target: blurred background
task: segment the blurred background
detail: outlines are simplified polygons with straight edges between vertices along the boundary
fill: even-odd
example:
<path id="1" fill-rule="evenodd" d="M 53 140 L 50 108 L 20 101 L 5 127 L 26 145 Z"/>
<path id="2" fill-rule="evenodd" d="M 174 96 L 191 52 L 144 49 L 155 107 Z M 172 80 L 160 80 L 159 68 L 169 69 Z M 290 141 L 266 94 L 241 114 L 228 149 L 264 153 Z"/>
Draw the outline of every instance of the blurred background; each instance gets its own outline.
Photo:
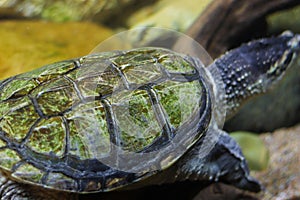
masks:
<path id="1" fill-rule="evenodd" d="M 228 50 L 252 39 L 279 34 L 287 29 L 300 34 L 300 0 L 255 0 L 251 1 L 245 0 L 143 0 L 55 0 L 51 1 L 41 0 L 0 0 L 0 80 L 21 73 L 58 61 L 82 56 L 88 54 L 100 43 L 116 33 L 136 27 L 156 27 L 167 28 L 188 34 L 203 46 L 214 59 Z M 296 166 L 300 165 L 299 149 L 295 147 L 300 146 L 299 130 L 300 115 L 300 59 L 298 58 L 282 81 L 276 86 L 272 92 L 248 102 L 242 110 L 226 122 L 225 127 L 227 131 L 234 132 L 233 136 L 240 142 L 252 169 L 263 171 L 256 175 L 265 185 L 274 188 L 268 190 L 268 194 L 254 197 L 234 190 L 221 185 L 216 188 L 206 188 L 199 192 L 199 188 L 204 188 L 198 183 L 183 183 L 134 191 L 104 195 L 103 199 L 117 199 L 121 197 L 127 199 L 149 199 L 156 198 L 161 199 L 167 197 L 175 199 L 239 199 L 244 195 L 246 199 L 271 199 L 281 195 L 287 198 L 300 198 L 300 176 Z M 81 196 L 82 199 L 94 199 L 96 195 Z M 279 174 L 285 165 L 285 174 L 276 176 L 273 174 Z M 289 160 L 279 160 L 289 153 Z M 141 32 L 138 38 L 144 38 L 146 32 Z M 156 35 L 149 39 L 154 40 L 160 37 Z M 226 192 L 232 196 L 225 196 Z M 278 182 L 276 186 L 272 184 Z"/>

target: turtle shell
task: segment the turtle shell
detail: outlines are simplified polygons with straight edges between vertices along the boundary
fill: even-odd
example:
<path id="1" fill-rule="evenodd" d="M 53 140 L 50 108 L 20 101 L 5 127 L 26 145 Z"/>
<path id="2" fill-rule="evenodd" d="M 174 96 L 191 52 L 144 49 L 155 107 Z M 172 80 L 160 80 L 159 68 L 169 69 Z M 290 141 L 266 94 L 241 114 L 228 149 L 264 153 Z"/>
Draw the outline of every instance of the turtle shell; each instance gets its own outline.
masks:
<path id="1" fill-rule="evenodd" d="M 192 58 L 165 49 L 148 47 L 124 51 L 114 51 L 91 55 L 76 59 L 55 63 L 30 72 L 15 76 L 0 82 L 0 166 L 2 171 L 15 181 L 24 182 L 60 190 L 82 192 L 109 191 L 149 177 L 170 166 L 177 160 L 197 141 L 205 134 L 211 118 L 211 101 L 204 69 Z"/>

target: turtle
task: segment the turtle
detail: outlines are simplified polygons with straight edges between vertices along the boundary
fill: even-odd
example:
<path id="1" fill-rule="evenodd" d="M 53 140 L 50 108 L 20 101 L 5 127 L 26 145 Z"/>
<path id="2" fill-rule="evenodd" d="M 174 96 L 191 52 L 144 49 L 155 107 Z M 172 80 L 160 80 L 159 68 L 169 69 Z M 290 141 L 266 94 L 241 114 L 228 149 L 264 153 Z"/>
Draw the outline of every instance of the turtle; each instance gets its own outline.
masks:
<path id="1" fill-rule="evenodd" d="M 227 52 L 216 59 L 208 66 L 204 66 L 200 59 L 164 48 L 144 47 L 126 50 L 102 52 L 51 64 L 35 70 L 8 78 L 0 82 L 0 168 L 2 174 L 0 192 L 2 199 L 33 197 L 27 186 L 48 190 L 53 192 L 90 193 L 99 193 L 143 187 L 148 185 L 169 183 L 188 180 L 213 183 L 222 182 L 244 190 L 259 192 L 262 188 L 261 183 L 250 175 L 247 163 L 238 144 L 226 131 L 222 130 L 222 116 L 230 117 L 251 97 L 264 93 L 280 80 L 300 48 L 300 36 L 289 31 L 285 31 L 280 35 L 251 41 Z"/>

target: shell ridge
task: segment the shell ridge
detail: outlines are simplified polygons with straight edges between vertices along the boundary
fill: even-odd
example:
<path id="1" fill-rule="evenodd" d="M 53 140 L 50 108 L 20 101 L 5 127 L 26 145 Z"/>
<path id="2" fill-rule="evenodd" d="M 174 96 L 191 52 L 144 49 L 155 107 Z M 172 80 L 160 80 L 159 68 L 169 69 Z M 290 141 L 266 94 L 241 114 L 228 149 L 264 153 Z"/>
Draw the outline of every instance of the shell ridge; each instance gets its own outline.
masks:
<path id="1" fill-rule="evenodd" d="M 106 117 L 106 121 L 108 129 L 108 130 L 110 137 L 110 142 L 117 145 L 118 146 L 122 145 L 121 144 L 120 138 L 120 134 L 119 129 L 117 123 L 115 119 L 114 113 L 112 109 L 111 104 L 108 99 L 103 99 L 100 101 L 104 108 Z"/>
<path id="2" fill-rule="evenodd" d="M 39 123 L 40 123 L 43 118 L 42 119 L 41 117 L 37 119 L 30 128 L 26 134 L 26 135 L 22 140 L 20 143 L 21 148 L 28 142 L 30 138 L 33 133 L 33 131 Z"/>
<path id="3" fill-rule="evenodd" d="M 69 155 L 70 149 L 70 127 L 66 117 L 64 116 L 60 117 L 62 118 L 62 120 L 66 135 L 65 133 L 65 140 L 64 145 L 65 143 L 65 149 L 63 155 L 63 157 L 66 157 L 66 155 Z"/>
<path id="4" fill-rule="evenodd" d="M 121 79 L 124 86 L 127 90 L 130 88 L 129 85 L 129 83 L 121 69 L 119 69 L 118 65 L 116 63 L 109 61 L 112 62 L 108 65 L 112 68 L 112 70 L 117 72 L 118 75 Z"/>
<path id="5" fill-rule="evenodd" d="M 77 85 L 76 81 L 72 80 L 71 78 L 66 75 L 64 75 L 63 78 L 72 84 L 75 91 L 80 100 L 83 101 L 84 98 L 80 91 L 78 84 Z"/>
<path id="6" fill-rule="evenodd" d="M 174 130 L 168 119 L 167 113 L 165 112 L 164 111 L 158 97 L 158 95 L 152 87 L 148 86 L 144 88 L 148 94 L 150 99 L 152 108 L 153 108 L 156 120 L 161 128 L 162 130 L 161 136 L 154 141 L 150 146 L 146 147 L 147 151 L 143 151 L 143 152 L 152 151 L 153 147 L 154 149 L 158 146 L 162 145 L 171 140 L 174 136 Z"/>

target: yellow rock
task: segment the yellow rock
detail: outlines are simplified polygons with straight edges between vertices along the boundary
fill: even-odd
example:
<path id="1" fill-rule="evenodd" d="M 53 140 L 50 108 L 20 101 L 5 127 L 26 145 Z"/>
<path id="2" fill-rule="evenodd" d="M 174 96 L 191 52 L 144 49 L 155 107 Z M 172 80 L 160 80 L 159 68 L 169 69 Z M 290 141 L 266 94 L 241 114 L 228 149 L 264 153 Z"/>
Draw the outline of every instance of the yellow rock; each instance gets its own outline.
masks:
<path id="1" fill-rule="evenodd" d="M 181 32 L 185 32 L 192 24 L 200 14 L 207 6 L 212 0 L 184 0 L 186 1 L 178 0 L 162 0 L 150 6 L 145 7 L 135 13 L 128 18 L 127 23 L 128 27 L 133 28 L 142 28 L 138 31 L 137 31 L 134 37 L 138 39 L 142 38 L 143 42 L 146 43 L 169 36 L 168 32 L 166 36 L 164 32 L 156 32 L 158 33 L 149 32 L 149 27 L 156 27 L 169 29 Z"/>
<path id="2" fill-rule="evenodd" d="M 234 138 L 240 146 L 247 161 L 250 169 L 253 170 L 260 171 L 266 169 L 268 165 L 269 161 L 269 152 L 267 148 L 264 144 L 263 142 L 257 134 L 249 132 L 243 131 L 238 131 L 230 134 L 230 136 Z"/>
<path id="3" fill-rule="evenodd" d="M 151 6 L 145 7 L 134 14 L 127 20 L 127 24 L 132 28 L 144 26 L 149 27 L 149 26 L 153 27 L 168 28 L 179 31 L 185 31 L 194 21 L 198 16 L 206 7 L 212 0 L 184 0 L 186 1 L 178 0 L 162 0 Z"/>
<path id="4" fill-rule="evenodd" d="M 56 23 L 36 21 L 0 21 L 0 80 L 7 77 L 21 73 L 58 61 L 82 56 L 87 54 L 102 41 L 112 35 L 112 31 L 104 27 L 88 22 L 78 22 Z"/>

